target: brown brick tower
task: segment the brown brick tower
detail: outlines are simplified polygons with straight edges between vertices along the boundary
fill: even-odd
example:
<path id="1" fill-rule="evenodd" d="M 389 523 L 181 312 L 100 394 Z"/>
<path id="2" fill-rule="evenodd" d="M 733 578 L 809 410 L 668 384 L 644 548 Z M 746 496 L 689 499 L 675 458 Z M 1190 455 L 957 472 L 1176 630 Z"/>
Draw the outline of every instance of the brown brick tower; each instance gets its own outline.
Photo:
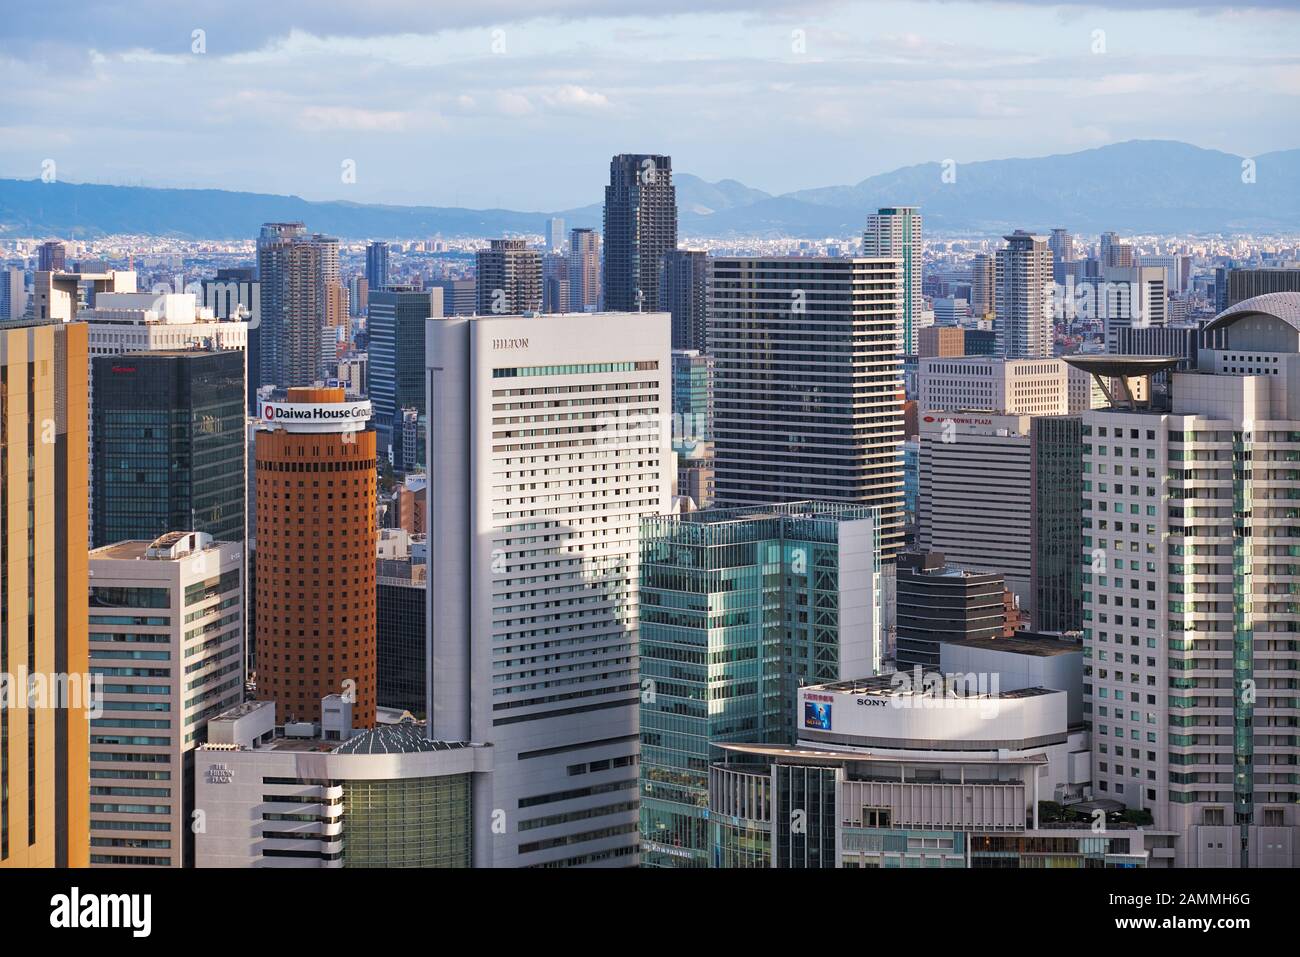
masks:
<path id="1" fill-rule="evenodd" d="M 256 604 L 258 697 L 277 702 L 277 721 L 321 721 L 320 699 L 327 694 L 354 692 L 353 727 L 373 728 L 376 711 L 376 436 L 366 427 L 370 414 L 369 401 L 346 401 L 342 388 L 290 388 L 286 402 L 264 402 L 256 444 Z"/>

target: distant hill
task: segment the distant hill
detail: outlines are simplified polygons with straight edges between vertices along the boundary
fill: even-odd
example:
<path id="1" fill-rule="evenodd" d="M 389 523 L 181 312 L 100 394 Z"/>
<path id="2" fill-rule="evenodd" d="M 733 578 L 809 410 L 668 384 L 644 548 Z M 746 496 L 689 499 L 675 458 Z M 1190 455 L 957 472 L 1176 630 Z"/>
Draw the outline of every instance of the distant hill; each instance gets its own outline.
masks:
<path id="1" fill-rule="evenodd" d="M 954 181 L 946 182 L 942 163 L 921 164 L 873 176 L 852 185 L 822 187 L 774 196 L 731 179 L 710 183 L 686 173 L 676 173 L 680 232 L 686 236 L 787 236 L 809 238 L 854 234 L 862 228 L 866 214 L 886 204 L 922 206 L 927 231 L 990 234 L 1021 227 L 1041 231 L 1057 225 L 1080 231 L 1229 232 L 1300 229 L 1300 149 L 1255 157 L 1255 183 L 1242 182 L 1242 157 L 1171 141 L 1131 141 L 1085 151 L 1030 159 L 1012 159 L 956 164 Z M 548 217 L 561 215 L 569 226 L 600 226 L 599 185 L 596 203 L 575 209 L 547 212 L 307 201 L 298 197 L 205 189 L 165 189 L 0 179 L 0 235 L 57 235 L 76 239 L 119 232 L 215 239 L 252 237 L 266 220 L 303 220 L 311 229 L 354 239 L 371 237 L 488 236 L 514 232 L 542 233 Z"/>

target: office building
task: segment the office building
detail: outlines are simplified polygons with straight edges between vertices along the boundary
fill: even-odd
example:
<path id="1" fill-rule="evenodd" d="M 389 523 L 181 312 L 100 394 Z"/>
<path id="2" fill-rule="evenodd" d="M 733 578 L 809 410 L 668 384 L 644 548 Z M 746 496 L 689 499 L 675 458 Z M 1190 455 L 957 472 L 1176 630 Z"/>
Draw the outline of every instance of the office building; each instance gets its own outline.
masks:
<path id="1" fill-rule="evenodd" d="M 919 459 L 918 545 L 922 550 L 941 552 L 952 565 L 969 571 L 1004 574 L 1007 588 L 1015 595 L 1021 608 L 1032 611 L 1030 555 L 1031 526 L 1031 481 L 1029 435 L 1030 416 L 971 412 L 922 414 Z"/>
<path id="2" fill-rule="evenodd" d="M 1101 270 L 1112 268 L 1128 269 L 1134 267 L 1135 263 L 1133 246 L 1120 242 L 1118 235 L 1112 232 L 1105 232 L 1100 235 L 1098 263 Z"/>
<path id="3" fill-rule="evenodd" d="M 922 242 L 922 217 L 917 207 L 888 207 L 868 216 L 867 225 L 863 235 L 863 257 L 877 259 L 893 259 L 899 264 L 902 290 L 902 351 L 908 355 L 918 355 L 919 337 L 924 300 L 922 292 L 923 247 Z"/>
<path id="4" fill-rule="evenodd" d="M 751 743 L 722 745 L 728 757 L 710 767 L 710 850 L 714 867 L 883 868 L 1128 868 L 1160 865 L 1161 835 L 1125 825 L 1100 832 L 1042 814 L 1045 801 L 1088 807 L 1081 799 L 1089 788 L 1088 734 L 1070 721 L 1067 691 L 1042 687 L 1011 687 L 1012 679 L 981 687 L 975 673 L 926 675 L 921 689 L 904 674 L 805 686 L 798 693 L 800 739 L 793 748 Z"/>
<path id="5" fill-rule="evenodd" d="M 136 293 L 137 276 L 133 271 L 107 270 L 98 272 L 78 272 L 38 271 L 34 277 L 31 306 L 33 318 L 38 321 L 50 320 L 71 322 L 79 318 L 80 311 L 95 306 L 100 293 Z"/>
<path id="6" fill-rule="evenodd" d="M 66 268 L 66 248 L 63 243 L 51 240 L 42 243 L 38 248 L 38 259 L 37 270 L 43 272 L 63 272 Z"/>
<path id="7" fill-rule="evenodd" d="M 971 315 L 978 321 L 994 315 L 996 307 L 996 266 L 995 257 L 979 254 L 972 258 L 971 273 L 971 292 L 970 305 Z"/>
<path id="8" fill-rule="evenodd" d="M 476 308 L 479 315 L 515 315 L 540 311 L 542 307 L 542 271 L 540 253 L 527 248 L 523 239 L 492 239 L 488 250 L 480 250 L 476 255 Z"/>
<path id="9" fill-rule="evenodd" d="M 992 357 L 952 357 L 921 358 L 918 367 L 918 407 L 925 411 L 966 411 L 981 410 L 1007 415 L 1055 415 L 1069 413 L 1069 367 L 1061 360 L 1048 358 L 1015 360 Z"/>
<path id="10" fill-rule="evenodd" d="M 368 292 L 376 292 L 387 288 L 390 284 L 389 265 L 389 244 L 384 241 L 371 241 L 366 248 L 365 278 Z"/>
<path id="11" fill-rule="evenodd" d="M 557 217 L 548 218 L 546 230 L 546 244 L 548 252 L 557 254 L 563 252 L 565 239 L 565 223 L 564 219 Z"/>
<path id="12" fill-rule="evenodd" d="M 570 297 L 569 311 L 574 313 L 593 312 L 600 308 L 602 299 L 602 281 L 601 276 L 602 264 L 600 234 L 594 229 L 576 228 L 571 231 L 568 251 L 569 263 L 568 270 Z"/>
<path id="13" fill-rule="evenodd" d="M 98 745 L 109 735 L 91 732 L 86 712 L 94 707 L 87 647 L 87 504 L 89 496 L 86 465 L 86 326 L 20 321 L 0 328 L 0 522 L 0 588 L 6 600 L 0 622 L 0 670 L 28 692 L 28 677 L 45 676 L 45 693 L 29 700 L 27 693 L 0 695 L 0 858 L 0 867 L 85 867 L 89 862 L 88 742 Z"/>
<path id="14" fill-rule="evenodd" d="M 194 816 L 193 749 L 205 740 L 208 720 L 242 700 L 245 676 L 243 544 L 216 541 L 203 532 L 171 532 L 152 541 L 123 541 L 89 552 L 92 671 L 103 681 L 102 715 L 94 723 L 97 741 L 90 755 L 91 866 L 194 867 Z"/>
<path id="15" fill-rule="evenodd" d="M 637 654 L 640 521 L 670 511 L 673 477 L 670 437 L 663 423 L 670 410 L 670 326 L 667 314 L 608 314 L 452 319 L 429 324 L 427 344 L 430 469 L 428 486 L 431 649 L 430 732 L 436 738 L 493 742 L 497 761 L 489 785 L 475 801 L 476 866 L 635 866 L 639 849 L 637 814 L 637 720 L 641 691 Z M 493 808 L 505 809 L 506 833 L 493 833 Z"/>
<path id="16" fill-rule="evenodd" d="M 151 540 L 179 528 L 208 534 L 220 542 L 241 542 L 245 537 L 244 355 L 232 350 L 206 352 L 170 350 L 94 357 L 93 450 L 91 457 L 92 491 L 92 544 L 97 548 L 128 540 Z"/>
<path id="17" fill-rule="evenodd" d="M 1219 312 L 1254 297 L 1271 293 L 1300 292 L 1300 269 L 1268 268 L 1229 268 L 1224 271 L 1224 297 L 1219 306 Z"/>
<path id="18" fill-rule="evenodd" d="M 542 311 L 546 313 L 568 313 L 571 296 L 568 271 L 569 267 L 569 259 L 566 255 L 556 252 L 549 252 L 542 256 Z"/>
<path id="19" fill-rule="evenodd" d="M 1004 576 L 1000 573 L 976 573 L 948 565 L 943 554 L 930 552 L 900 554 L 897 571 L 897 611 L 895 660 L 898 670 L 903 671 L 919 666 L 926 672 L 940 667 L 940 645 L 942 641 L 997 638 L 1008 635 Z"/>
<path id="20" fill-rule="evenodd" d="M 670 156 L 649 154 L 619 154 L 611 160 L 609 185 L 605 188 L 603 260 L 604 309 L 616 312 L 657 312 L 666 308 L 660 297 L 665 256 L 677 247 L 677 211 Z"/>
<path id="21" fill-rule="evenodd" d="M 964 347 L 966 356 L 998 356 L 997 339 L 997 333 L 991 329 L 984 329 L 964 328 Z"/>
<path id="22" fill-rule="evenodd" d="M 262 319 L 260 326 L 250 331 L 251 350 L 257 355 L 258 365 L 248 373 L 254 387 L 273 385 L 279 388 L 310 385 L 318 379 L 321 370 L 326 328 L 335 325 L 328 321 L 327 288 L 332 270 L 337 280 L 337 243 L 319 242 L 307 233 L 303 223 L 268 223 L 263 225 L 257 243 L 257 257 Z"/>
<path id="23" fill-rule="evenodd" d="M 492 745 L 428 740 L 425 726 L 408 718 L 357 733 L 350 725 L 350 704 L 335 694 L 314 709 L 323 719 L 316 723 L 283 725 L 282 730 L 272 701 L 246 702 L 210 720 L 208 742 L 196 750 L 194 765 L 196 801 L 205 811 L 205 828 L 196 835 L 198 868 L 468 868 L 474 855 L 473 783 L 491 773 Z"/>
<path id="24" fill-rule="evenodd" d="M 1030 423 L 1031 511 L 1031 576 L 1035 629 L 1046 632 L 1076 632 L 1083 629 L 1080 566 L 1079 557 L 1082 547 L 1082 417 L 1078 414 L 1034 417 Z"/>
<path id="25" fill-rule="evenodd" d="M 934 321 L 933 326 L 946 327 L 957 327 L 968 320 L 970 315 L 969 303 L 967 299 L 954 297 L 938 297 L 933 300 Z M 922 327 L 921 332 L 925 332 L 926 327 Z"/>
<path id="26" fill-rule="evenodd" d="M 1167 323 L 1167 290 L 1165 270 L 1158 267 L 1104 267 L 1099 276 L 1081 279 L 1076 283 L 1072 277 L 1067 282 L 1063 297 L 1055 311 L 1057 318 L 1070 321 L 1076 316 L 1102 322 L 1106 352 L 1118 353 L 1118 340 L 1121 330 L 1162 327 Z"/>
<path id="27" fill-rule="evenodd" d="M 1075 260 L 1074 238 L 1065 228 L 1053 228 L 1048 241 L 1048 246 L 1052 253 L 1053 261 L 1053 278 L 1056 283 L 1064 283 L 1066 275 L 1065 265 Z"/>
<path id="28" fill-rule="evenodd" d="M 441 289 L 443 293 L 444 315 L 474 315 L 477 308 L 477 281 L 472 277 L 467 278 L 435 280 L 428 284 L 428 289 Z"/>
<path id="29" fill-rule="evenodd" d="M 414 537 L 403 528 L 384 530 L 377 566 L 377 699 L 378 707 L 405 710 L 417 715 L 425 714 L 427 706 L 426 655 L 427 567 L 423 536 Z M 386 551 L 382 546 L 386 540 L 393 546 Z"/>
<path id="30" fill-rule="evenodd" d="M 419 290 L 405 286 L 391 286 L 370 294 L 368 359 L 368 395 L 372 403 L 379 446 L 386 456 L 388 447 L 394 440 L 394 417 L 403 409 L 414 409 L 421 415 L 425 407 L 424 373 L 423 364 L 426 321 L 444 316 L 444 289 Z"/>
<path id="31" fill-rule="evenodd" d="M 1277 292 L 1241 302 L 1207 325 L 1196 372 L 1171 374 L 1171 405 L 1131 397 L 1132 389 L 1114 393 L 1113 405 L 1084 415 L 1083 584 L 1086 702 L 1092 724 L 1094 776 L 1099 795 L 1151 813 L 1156 827 L 1176 833 L 1174 865 L 1185 867 L 1294 867 L 1298 864 L 1297 699 L 1291 669 L 1299 610 L 1293 599 L 1294 499 L 1300 492 L 1293 460 L 1300 416 L 1300 294 Z M 1142 377 L 1172 366 L 1172 360 L 1114 357 L 1071 360 L 1099 373 Z"/>
<path id="32" fill-rule="evenodd" d="M 707 510 L 644 520 L 640 592 L 641 610 L 641 833 L 643 866 L 708 867 L 708 765 L 721 756 L 717 745 L 738 740 L 788 746 L 795 742 L 794 707 L 797 688 L 806 683 L 821 683 L 851 673 L 875 674 L 880 664 L 880 545 L 871 507 L 802 502 L 779 506 Z"/>
<path id="33" fill-rule="evenodd" d="M 661 298 L 662 307 L 672 315 L 672 343 L 674 349 L 688 349 L 707 353 L 707 313 L 708 305 L 707 290 L 709 261 L 708 252 L 701 250 L 674 249 L 666 253 Z"/>
<path id="34" fill-rule="evenodd" d="M 870 505 L 879 508 L 883 557 L 890 562 L 903 540 L 902 491 L 903 391 L 900 372 L 901 296 L 899 269 L 894 260 L 730 257 L 714 259 L 710 287 L 710 352 L 714 359 L 714 422 L 717 502 L 728 506 L 809 500 Z"/>
<path id="35" fill-rule="evenodd" d="M 713 502 L 715 494 L 715 472 L 713 456 L 713 362 L 711 357 L 694 350 L 672 350 L 673 373 L 672 384 L 672 447 L 677 459 L 677 495 L 689 497 L 698 508 L 708 508 Z"/>
<path id="36" fill-rule="evenodd" d="M 0 321 L 17 320 L 23 318 L 27 305 L 27 296 L 25 286 L 25 274 L 21 268 L 11 267 L 0 269 Z"/>
<path id="37" fill-rule="evenodd" d="M 256 336 L 247 330 L 259 328 L 261 323 L 261 292 L 255 268 L 219 268 L 215 278 L 201 280 L 201 302 L 204 309 L 210 310 L 213 318 L 222 321 L 237 321 L 245 324 L 241 345 L 217 343 L 220 348 L 243 348 L 247 356 L 247 410 L 251 416 L 257 413 L 256 398 L 260 375 L 260 354 L 257 350 Z"/>
<path id="38" fill-rule="evenodd" d="M 263 423 L 256 435 L 256 571 L 257 697 L 276 702 L 281 721 L 320 721 L 320 698 L 335 693 L 350 697 L 354 727 L 369 728 L 375 723 L 375 666 L 376 434 L 366 427 L 372 411 L 369 401 L 346 401 L 340 388 L 293 388 L 285 401 L 263 402 Z"/>
<path id="39" fill-rule="evenodd" d="M 1053 317 L 1054 290 L 1052 253 L 1043 238 L 1018 230 L 1004 238 L 1008 245 L 997 252 L 995 262 L 996 295 L 994 328 L 998 335 L 999 353 L 1008 358 L 1052 357 L 1054 340 Z"/>

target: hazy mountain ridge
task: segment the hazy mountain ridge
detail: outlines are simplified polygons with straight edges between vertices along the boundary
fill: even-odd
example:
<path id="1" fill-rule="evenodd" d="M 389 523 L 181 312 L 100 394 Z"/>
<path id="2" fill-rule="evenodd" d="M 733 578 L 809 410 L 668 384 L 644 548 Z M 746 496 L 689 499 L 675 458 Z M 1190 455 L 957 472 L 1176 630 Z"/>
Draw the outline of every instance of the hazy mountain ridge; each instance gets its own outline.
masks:
<path id="1" fill-rule="evenodd" d="M 919 164 L 866 178 L 856 184 L 823 187 L 774 196 L 730 178 L 711 183 L 687 173 L 676 173 L 680 234 L 688 236 L 780 235 L 802 237 L 849 235 L 862 229 L 866 213 L 885 205 L 920 205 L 929 232 L 995 233 L 1019 227 L 1041 231 L 1060 224 L 1078 231 L 1221 232 L 1300 229 L 1300 148 L 1254 157 L 1255 182 L 1243 182 L 1243 157 L 1171 141 L 1131 141 L 1090 150 L 1037 158 L 957 163 L 946 182 L 943 163 Z M 312 229 L 353 239 L 541 233 L 549 216 L 560 215 L 568 226 L 601 227 L 600 203 L 554 213 L 446 207 L 377 205 L 211 189 L 169 189 L 0 179 L 0 235 L 54 235 L 76 239 L 119 232 L 216 239 L 252 238 L 263 221 L 302 220 Z"/>

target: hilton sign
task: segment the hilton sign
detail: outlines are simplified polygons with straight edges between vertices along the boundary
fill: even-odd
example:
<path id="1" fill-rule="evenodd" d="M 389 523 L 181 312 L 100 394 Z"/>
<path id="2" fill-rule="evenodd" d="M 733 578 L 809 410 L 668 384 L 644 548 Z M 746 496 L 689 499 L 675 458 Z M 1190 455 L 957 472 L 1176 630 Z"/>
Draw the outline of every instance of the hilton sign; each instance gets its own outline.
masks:
<path id="1" fill-rule="evenodd" d="M 524 349 L 528 348 L 529 344 L 528 338 L 498 338 L 491 340 L 493 350 L 503 350 Z"/>

